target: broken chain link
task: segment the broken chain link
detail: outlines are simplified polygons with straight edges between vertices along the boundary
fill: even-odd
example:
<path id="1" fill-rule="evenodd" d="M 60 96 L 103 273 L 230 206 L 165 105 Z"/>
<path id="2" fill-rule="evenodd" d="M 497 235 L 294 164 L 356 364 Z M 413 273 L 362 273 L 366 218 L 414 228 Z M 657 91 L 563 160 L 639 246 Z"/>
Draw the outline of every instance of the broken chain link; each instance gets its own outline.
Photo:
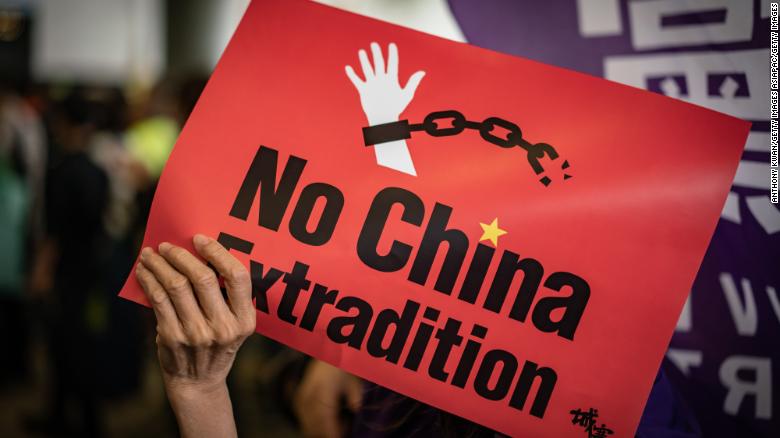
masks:
<path id="1" fill-rule="evenodd" d="M 454 110 L 446 110 L 429 113 L 421 123 L 411 125 L 407 119 L 363 128 L 364 144 L 368 146 L 411 138 L 411 132 L 422 131 L 433 137 L 455 136 L 462 133 L 465 129 L 477 130 L 482 138 L 486 141 L 502 148 L 520 147 L 526 151 L 529 164 L 537 176 L 542 175 L 539 181 L 547 187 L 552 182 L 551 178 L 543 174 L 545 169 L 540 160 L 546 156 L 551 161 L 558 159 L 559 155 L 552 145 L 545 143 L 538 143 L 532 144 L 523 138 L 521 129 L 515 123 L 496 117 L 489 117 L 481 122 L 469 121 L 461 112 Z M 496 127 L 505 129 L 509 132 L 503 137 L 496 136 L 493 132 Z M 568 160 L 564 160 L 560 168 L 564 170 L 570 167 Z M 438 122 L 450 120 L 449 126 L 439 127 Z M 563 180 L 570 179 L 571 175 L 564 173 Z"/>

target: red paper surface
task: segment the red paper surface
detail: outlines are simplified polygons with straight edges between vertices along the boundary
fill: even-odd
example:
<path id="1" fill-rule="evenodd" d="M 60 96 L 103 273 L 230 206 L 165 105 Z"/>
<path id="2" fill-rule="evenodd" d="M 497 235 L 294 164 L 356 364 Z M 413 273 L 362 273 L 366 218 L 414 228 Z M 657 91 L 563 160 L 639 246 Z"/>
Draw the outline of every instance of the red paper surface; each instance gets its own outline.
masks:
<path id="1" fill-rule="evenodd" d="M 281 320 L 277 312 L 286 286 L 279 280 L 268 292 L 269 313 L 258 311 L 258 332 L 403 394 L 508 434 L 539 437 L 585 436 L 584 428 L 572 424 L 572 410 L 598 408 L 599 420 L 620 437 L 633 436 L 657 369 L 720 212 L 750 126 L 746 122 L 705 109 L 604 80 L 447 40 L 304 1 L 253 1 L 183 131 L 162 176 L 149 219 L 144 246 L 155 246 L 164 240 L 189 248 L 194 233 L 227 234 L 255 243 L 251 255 L 231 251 L 248 265 L 252 260 L 288 273 L 296 261 L 308 265 L 309 288 L 300 292 L 293 313 L 296 324 Z M 561 157 L 541 160 L 553 183 L 541 185 L 522 148 L 501 148 L 483 140 L 475 129 L 442 138 L 415 131 L 406 141 L 417 176 L 378 165 L 373 148 L 364 146 L 362 128 L 369 125 L 357 90 L 343 70 L 349 64 L 363 77 L 357 52 L 378 41 L 387 59 L 387 45 L 394 42 L 399 50 L 401 86 L 418 69 L 426 73 L 400 119 L 420 124 L 430 112 L 455 109 L 474 122 L 496 116 L 519 125 L 527 141 L 552 144 Z M 591 294 L 572 339 L 539 330 L 533 322 L 534 306 L 547 297 L 569 297 L 572 289 L 552 290 L 540 284 L 524 322 L 508 317 L 524 275 L 517 274 L 499 313 L 483 308 L 491 283 L 506 250 L 535 259 L 544 269 L 543 283 L 555 272 L 568 272 L 587 282 Z M 366 352 L 367 334 L 358 348 L 334 342 L 326 332 L 334 317 L 357 314 L 325 305 L 312 331 L 298 327 L 316 283 L 339 291 L 338 301 L 350 295 L 371 304 L 374 319 L 385 308 L 400 312 L 409 299 L 421 304 L 398 365 Z M 278 151 L 277 182 L 291 155 L 308 160 L 277 231 L 258 225 L 259 195 L 255 198 L 246 221 L 229 214 L 260 145 Z M 444 369 L 452 380 L 474 323 L 489 329 L 464 389 L 431 377 L 428 368 L 438 341 L 431 338 L 417 372 L 402 367 L 426 306 L 440 310 L 436 331 L 451 317 L 461 322 L 462 344 L 453 348 Z M 393 206 L 377 252 L 386 255 L 394 240 L 413 246 L 408 263 L 395 272 L 380 272 L 361 261 L 356 250 L 358 238 L 376 194 L 392 186 L 419 196 L 425 211 L 420 227 L 401 220 L 402 205 Z M 449 245 L 442 243 L 424 286 L 407 280 L 436 202 L 453 208 L 446 227 L 464 232 L 469 247 L 451 294 L 433 290 Z M 290 235 L 290 219 L 305 187 L 313 183 L 327 183 L 343 194 L 343 206 L 330 239 L 318 246 L 303 243 Z M 479 395 L 473 382 L 487 352 L 498 349 L 511 353 L 518 363 L 507 394 L 495 401 Z M 506 234 L 501 236 L 475 304 L 457 298 L 478 243 L 493 248 L 480 226 L 496 219 Z M 557 378 L 542 416 L 530 414 L 539 381 L 535 381 L 523 409 L 509 406 L 522 368 L 528 361 L 554 371 Z M 146 305 L 143 294 L 132 274 L 120 295 Z M 499 363 L 482 389 L 495 389 L 503 368 Z M 326 199 L 320 197 L 307 229 L 314 230 Z M 573 177 L 562 181 L 563 171 Z"/>

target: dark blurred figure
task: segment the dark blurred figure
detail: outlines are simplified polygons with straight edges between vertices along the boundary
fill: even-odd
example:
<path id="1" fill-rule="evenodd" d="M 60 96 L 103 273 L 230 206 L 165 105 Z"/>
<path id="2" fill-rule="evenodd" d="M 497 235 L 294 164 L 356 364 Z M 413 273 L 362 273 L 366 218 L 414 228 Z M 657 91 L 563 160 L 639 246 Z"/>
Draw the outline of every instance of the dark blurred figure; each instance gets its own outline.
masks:
<path id="1" fill-rule="evenodd" d="M 131 224 L 139 246 L 141 243 L 156 186 L 165 164 L 172 150 L 180 131 L 182 117 L 176 97 L 174 80 L 168 79 L 158 83 L 133 106 L 130 117 L 130 123 L 125 135 L 125 147 L 135 163 L 133 170 L 138 191 L 136 201 L 138 209 L 135 223 Z"/>
<path id="2" fill-rule="evenodd" d="M 94 377 L 99 383 L 101 396 L 112 399 L 136 395 L 141 383 L 144 329 L 140 309 L 131 303 L 116 297 L 129 273 L 137 251 L 137 233 L 133 227 L 138 217 L 137 193 L 145 183 L 139 179 L 141 164 L 128 152 L 125 141 L 128 118 L 128 106 L 122 91 L 117 88 L 91 88 L 90 93 L 90 107 L 94 108 L 93 132 L 89 142 L 89 156 L 106 173 L 109 183 L 109 199 L 103 215 L 103 223 L 109 239 L 104 239 L 103 283 L 100 288 L 101 296 L 91 311 L 90 324 L 97 338 L 99 348 L 103 353 L 98 364 L 98 374 Z"/>
<path id="3" fill-rule="evenodd" d="M 0 347 L 3 352 L 3 359 L 0 363 L 0 388 L 27 383 L 29 375 L 29 326 L 27 318 L 27 301 L 24 293 L 26 274 L 29 268 L 29 255 L 40 239 L 42 225 L 41 210 L 46 151 L 44 130 L 37 114 L 21 92 L 24 88 L 6 83 L 0 83 L 0 207 L 0 290 Z"/>
<path id="4" fill-rule="evenodd" d="M 44 300 L 45 324 L 47 329 L 51 369 L 51 391 L 45 416 L 41 420 L 31 422 L 30 426 L 43 432 L 91 437 L 101 436 L 101 416 L 99 412 L 97 375 L 100 353 L 98 347 L 95 311 L 103 296 L 103 264 L 106 259 L 107 235 L 103 225 L 103 216 L 109 200 L 109 181 L 107 175 L 87 154 L 94 127 L 90 105 L 82 90 L 75 90 L 55 108 L 51 118 L 53 139 L 58 153 L 49 170 L 46 186 L 46 216 L 47 234 L 40 250 L 33 274 L 35 282 L 32 289 L 42 292 L 49 291 Z M 73 406 L 79 419 L 75 422 L 68 411 L 68 406 Z"/>

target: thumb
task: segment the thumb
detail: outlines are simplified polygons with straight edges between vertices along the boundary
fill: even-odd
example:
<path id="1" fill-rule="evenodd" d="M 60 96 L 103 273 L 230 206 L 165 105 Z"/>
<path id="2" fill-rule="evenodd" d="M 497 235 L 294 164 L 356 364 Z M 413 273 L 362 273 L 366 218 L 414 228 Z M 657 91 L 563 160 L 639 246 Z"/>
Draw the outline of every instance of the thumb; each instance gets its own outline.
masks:
<path id="1" fill-rule="evenodd" d="M 411 99 L 423 77 L 425 76 L 425 71 L 417 71 L 410 77 L 406 85 L 403 90 L 406 95 Z"/>

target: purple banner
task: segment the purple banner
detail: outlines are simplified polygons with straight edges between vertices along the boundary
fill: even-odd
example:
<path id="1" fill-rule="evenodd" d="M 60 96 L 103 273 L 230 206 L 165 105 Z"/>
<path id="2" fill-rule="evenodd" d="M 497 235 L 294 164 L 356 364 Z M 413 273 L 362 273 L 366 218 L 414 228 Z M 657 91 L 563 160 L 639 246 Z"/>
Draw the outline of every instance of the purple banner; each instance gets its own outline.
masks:
<path id="1" fill-rule="evenodd" d="M 780 392 L 780 293 L 780 209 L 769 201 L 769 0 L 695 0 L 687 1 L 569 0 L 541 2 L 528 0 L 448 0 L 467 41 L 473 44 L 568 68 L 660 93 L 752 121 L 753 127 L 719 223 L 666 356 L 675 365 L 670 374 L 697 415 L 705 437 L 777 437 L 780 430 L 778 399 Z M 584 112 L 589 102 L 579 102 Z"/>

